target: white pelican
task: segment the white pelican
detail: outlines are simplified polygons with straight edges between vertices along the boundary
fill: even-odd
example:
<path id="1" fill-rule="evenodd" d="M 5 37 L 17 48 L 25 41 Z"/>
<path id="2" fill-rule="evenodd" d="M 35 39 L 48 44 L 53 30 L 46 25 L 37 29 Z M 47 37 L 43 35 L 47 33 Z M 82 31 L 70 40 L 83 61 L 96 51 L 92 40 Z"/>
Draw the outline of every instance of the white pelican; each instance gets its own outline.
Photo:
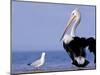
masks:
<path id="1" fill-rule="evenodd" d="M 71 58 L 73 62 L 71 63 L 79 67 L 83 67 L 87 65 L 89 63 L 86 59 L 86 55 L 85 50 L 84 50 L 87 45 L 87 40 L 83 37 L 79 38 L 81 37 L 78 37 L 75 35 L 76 29 L 79 24 L 81 19 L 81 15 L 79 9 L 77 8 L 73 10 L 70 16 L 70 18 L 67 23 L 66 28 L 65 26 L 64 32 L 60 40 L 63 40 L 63 46 L 64 48 Z"/>
<path id="2" fill-rule="evenodd" d="M 62 40 L 63 39 L 66 43 L 69 43 L 71 40 L 73 40 L 73 37 L 75 37 L 75 31 L 79 23 L 80 23 L 81 16 L 79 11 L 78 8 L 77 8 L 72 11 L 71 16 L 66 26 L 63 34 L 60 40 Z M 70 29 L 71 28 L 71 32 L 69 34 L 65 34 L 68 31 L 68 29 Z M 73 24 L 74 24 L 74 25 Z M 73 25 L 73 26 L 72 26 Z M 72 27 L 72 28 L 71 27 Z M 67 38 L 67 39 L 66 39 Z"/>

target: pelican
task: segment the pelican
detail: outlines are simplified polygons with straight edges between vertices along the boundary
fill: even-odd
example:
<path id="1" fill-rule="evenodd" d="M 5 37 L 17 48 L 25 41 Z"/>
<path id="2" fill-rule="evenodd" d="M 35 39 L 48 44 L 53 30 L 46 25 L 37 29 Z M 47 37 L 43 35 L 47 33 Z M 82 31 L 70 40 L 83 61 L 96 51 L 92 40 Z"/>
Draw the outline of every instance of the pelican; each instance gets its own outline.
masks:
<path id="1" fill-rule="evenodd" d="M 77 28 L 79 24 L 81 19 L 81 15 L 79 9 L 77 8 L 73 10 L 67 23 L 66 27 L 65 27 L 63 35 L 62 35 L 60 40 L 63 40 L 63 46 L 66 51 L 69 55 L 73 62 L 71 63 L 74 65 L 79 67 L 83 67 L 89 64 L 89 61 L 87 60 L 86 59 L 85 47 L 87 46 L 87 39 L 83 37 L 78 37 L 75 35 L 76 29 Z"/>
<path id="2" fill-rule="evenodd" d="M 64 30 L 64 32 L 60 40 L 62 40 L 62 39 L 67 43 L 68 43 L 72 40 L 74 39 L 71 37 L 75 37 L 75 31 L 77 27 L 80 22 L 81 16 L 79 11 L 77 7 L 76 9 L 75 9 L 72 11 L 71 16 Z M 72 28 L 70 33 L 69 34 L 65 34 L 72 25 L 74 23 L 73 27 Z M 66 40 L 66 38 L 67 38 L 67 39 Z"/>
<path id="3" fill-rule="evenodd" d="M 42 52 L 40 59 L 38 59 L 30 64 L 27 64 L 36 68 L 38 68 L 44 65 L 45 61 L 45 57 L 46 53 L 44 52 Z"/>

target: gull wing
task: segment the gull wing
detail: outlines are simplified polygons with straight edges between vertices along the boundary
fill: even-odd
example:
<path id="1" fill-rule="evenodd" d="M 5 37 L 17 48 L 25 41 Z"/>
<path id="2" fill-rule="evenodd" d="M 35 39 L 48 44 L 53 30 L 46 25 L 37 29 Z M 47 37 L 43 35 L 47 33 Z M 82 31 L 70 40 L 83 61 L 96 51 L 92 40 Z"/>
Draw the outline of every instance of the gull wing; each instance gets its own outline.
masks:
<path id="1" fill-rule="evenodd" d="M 34 66 L 38 66 L 41 62 L 40 58 L 39 60 L 37 60 L 30 65 Z"/>

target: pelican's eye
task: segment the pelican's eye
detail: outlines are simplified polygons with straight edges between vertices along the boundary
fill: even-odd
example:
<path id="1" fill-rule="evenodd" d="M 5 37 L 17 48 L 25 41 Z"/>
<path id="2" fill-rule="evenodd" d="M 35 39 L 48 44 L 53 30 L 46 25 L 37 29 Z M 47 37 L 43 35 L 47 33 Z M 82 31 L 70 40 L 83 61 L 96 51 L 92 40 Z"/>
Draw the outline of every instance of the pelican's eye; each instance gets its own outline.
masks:
<path id="1" fill-rule="evenodd" d="M 74 15 L 74 13 L 71 14 Z"/>

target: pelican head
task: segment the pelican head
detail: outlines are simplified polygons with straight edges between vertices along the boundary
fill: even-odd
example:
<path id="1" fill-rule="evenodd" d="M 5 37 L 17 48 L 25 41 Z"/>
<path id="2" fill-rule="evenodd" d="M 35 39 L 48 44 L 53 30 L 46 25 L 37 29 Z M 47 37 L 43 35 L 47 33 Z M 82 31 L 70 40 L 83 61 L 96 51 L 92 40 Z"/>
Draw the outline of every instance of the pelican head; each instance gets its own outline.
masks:
<path id="1" fill-rule="evenodd" d="M 74 36 L 75 34 L 74 35 L 77 26 L 80 23 L 80 12 L 79 11 L 78 8 L 74 9 L 72 12 L 66 26 L 64 32 L 60 40 L 62 40 L 66 32 L 71 28 L 71 31 L 70 34 L 69 34 L 70 36 Z M 71 27 L 72 27 L 72 28 Z"/>

